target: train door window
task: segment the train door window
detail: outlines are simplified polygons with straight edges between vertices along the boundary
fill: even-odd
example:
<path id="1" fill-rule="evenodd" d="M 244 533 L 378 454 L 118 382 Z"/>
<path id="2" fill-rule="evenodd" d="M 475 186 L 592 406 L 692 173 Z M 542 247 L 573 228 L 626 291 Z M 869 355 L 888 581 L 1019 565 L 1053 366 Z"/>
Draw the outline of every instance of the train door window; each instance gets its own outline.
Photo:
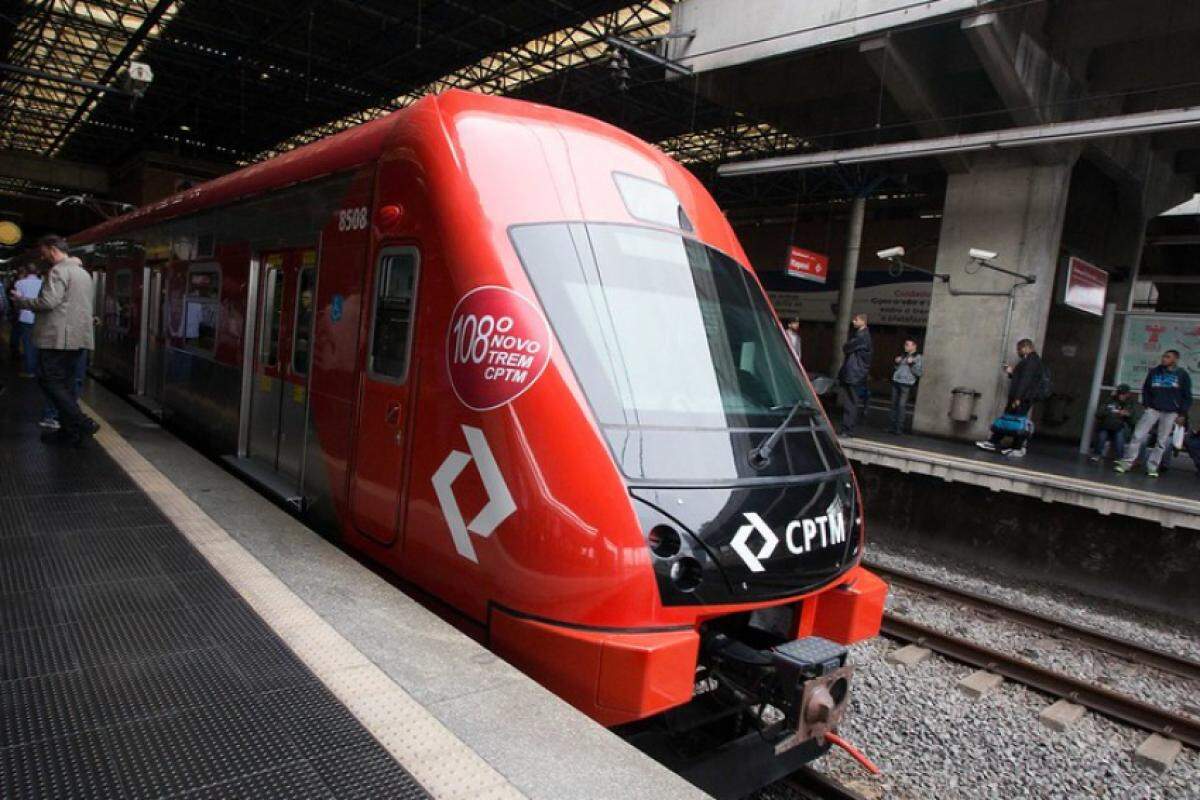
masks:
<path id="1" fill-rule="evenodd" d="M 381 254 L 376 276 L 374 319 L 370 349 L 369 372 L 374 376 L 401 382 L 406 378 L 414 313 L 414 305 L 420 255 L 415 248 L 395 248 Z"/>
<path id="2" fill-rule="evenodd" d="M 114 278 L 114 306 L 113 323 L 115 330 L 126 334 L 130 327 L 132 307 L 132 270 L 125 269 L 116 272 Z"/>
<path id="3" fill-rule="evenodd" d="M 219 268 L 214 265 L 192 267 L 189 271 L 185 298 L 184 333 L 184 345 L 190 350 L 210 355 L 215 354 L 219 312 L 220 280 Z"/>
<path id="4" fill-rule="evenodd" d="M 316 269 L 306 268 L 300 271 L 297 287 L 295 323 L 293 327 L 292 358 L 292 373 L 296 375 L 306 375 L 309 369 L 313 318 L 313 307 L 315 299 Z"/>
<path id="5" fill-rule="evenodd" d="M 284 292 L 284 273 L 280 267 L 270 267 L 267 271 L 265 283 L 266 294 L 264 307 L 267 315 L 263 329 L 260 350 L 260 359 L 263 366 L 274 367 L 278 365 L 278 355 Z"/>

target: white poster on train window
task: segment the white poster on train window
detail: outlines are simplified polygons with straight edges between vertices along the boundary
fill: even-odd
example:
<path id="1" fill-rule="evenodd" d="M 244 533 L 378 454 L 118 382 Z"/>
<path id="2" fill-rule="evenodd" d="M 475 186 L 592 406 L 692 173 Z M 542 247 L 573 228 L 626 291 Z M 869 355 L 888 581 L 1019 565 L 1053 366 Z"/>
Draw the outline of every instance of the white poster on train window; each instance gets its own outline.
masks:
<path id="1" fill-rule="evenodd" d="M 890 325 L 908 327 L 926 327 L 932 286 L 930 281 L 900 281 L 871 286 L 861 286 L 856 289 L 852 306 L 853 313 L 867 313 L 871 325 Z M 769 298 L 781 318 L 797 317 L 802 321 L 835 322 L 839 290 L 832 289 L 823 291 L 768 291 Z"/>
<path id="2" fill-rule="evenodd" d="M 204 314 L 204 308 L 203 304 L 189 301 L 186 305 L 186 317 L 184 339 L 194 339 L 199 338 L 200 332 L 200 327 Z"/>
<path id="3" fill-rule="evenodd" d="M 1143 384 L 1148 371 L 1159 364 L 1164 351 L 1172 349 L 1180 352 L 1180 365 L 1191 374 L 1193 381 L 1193 395 L 1200 397 L 1200 315 L 1131 314 L 1126 316 L 1117 365 L 1116 383 L 1127 383 L 1137 391 Z"/>

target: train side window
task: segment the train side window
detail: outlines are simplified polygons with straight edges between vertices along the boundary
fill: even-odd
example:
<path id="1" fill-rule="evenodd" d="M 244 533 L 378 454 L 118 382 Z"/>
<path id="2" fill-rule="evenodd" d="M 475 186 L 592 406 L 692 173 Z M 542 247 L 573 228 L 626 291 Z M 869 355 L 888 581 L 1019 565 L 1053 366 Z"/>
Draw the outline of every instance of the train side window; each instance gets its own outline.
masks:
<path id="1" fill-rule="evenodd" d="M 132 298 L 132 270 L 124 269 L 116 272 L 114 278 L 114 304 L 113 323 L 114 329 L 122 333 L 128 333 L 131 322 Z"/>
<path id="2" fill-rule="evenodd" d="M 374 376 L 401 382 L 406 378 L 411 343 L 419 262 L 419 254 L 415 248 L 394 248 L 381 254 L 376 274 L 373 324 L 368 367 L 369 373 Z"/>
<path id="3" fill-rule="evenodd" d="M 220 270 L 215 264 L 189 268 L 184 307 L 184 346 L 193 351 L 215 356 L 216 337 L 218 328 L 220 287 Z"/>
<path id="4" fill-rule="evenodd" d="M 309 369 L 313 318 L 313 306 L 315 298 L 316 271 L 313 267 L 300 270 L 297 288 L 295 323 L 293 327 L 292 372 L 297 375 L 306 375 Z"/>
<path id="5" fill-rule="evenodd" d="M 265 284 L 266 295 L 264 308 L 269 315 L 263 328 L 260 350 L 260 360 L 263 366 L 276 367 L 279 361 L 278 357 L 282 310 L 284 295 L 283 289 L 284 273 L 279 267 L 268 268 Z"/>

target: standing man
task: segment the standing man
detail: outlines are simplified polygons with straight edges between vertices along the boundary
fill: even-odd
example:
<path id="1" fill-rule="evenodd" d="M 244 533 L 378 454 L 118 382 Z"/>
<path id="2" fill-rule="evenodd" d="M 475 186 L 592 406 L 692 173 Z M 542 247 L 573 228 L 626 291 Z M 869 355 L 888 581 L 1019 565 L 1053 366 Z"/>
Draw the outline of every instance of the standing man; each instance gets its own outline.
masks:
<path id="1" fill-rule="evenodd" d="M 14 306 L 35 312 L 35 320 L 33 333 L 34 343 L 39 349 L 39 382 L 47 397 L 58 411 L 60 429 L 44 437 L 45 441 L 70 443 L 79 446 L 98 429 L 98 425 L 81 412 L 73 394 L 71 384 L 74 380 L 78 363 L 84 352 L 94 349 L 93 330 L 93 285 L 91 277 L 82 267 L 79 259 L 68 256 L 69 247 L 65 239 L 52 235 L 41 238 L 38 244 L 39 255 L 51 266 L 38 296 L 31 300 L 13 292 Z"/>
<path id="2" fill-rule="evenodd" d="M 923 358 L 919 352 L 916 340 L 908 337 L 904 342 L 902 354 L 894 358 L 895 366 L 892 378 L 891 414 L 889 429 L 891 433 L 899 435 L 903 433 L 908 399 L 911 391 L 923 373 Z"/>
<path id="3" fill-rule="evenodd" d="M 10 301 L 6 310 L 9 327 L 9 351 L 10 361 L 15 364 L 19 364 L 20 354 L 20 345 L 19 312 Z M 9 281 L 5 282 L 5 298 L 8 299 L 9 292 L 15 284 L 15 277 Z"/>
<path id="4" fill-rule="evenodd" d="M 1024 338 L 1017 343 L 1018 362 L 1015 366 L 1005 363 L 1004 369 L 1009 379 L 1008 397 L 1005 413 L 992 427 L 992 436 L 987 440 L 975 442 L 982 450 L 997 451 L 1006 437 L 1012 439 L 1012 447 L 1001 450 L 1003 455 L 1015 458 L 1023 457 L 1026 453 L 1025 448 L 1031 429 L 1028 418 L 1036 402 L 1046 399 L 1048 376 L 1032 340 Z"/>
<path id="5" fill-rule="evenodd" d="M 32 336 L 35 319 L 34 313 L 27 308 L 19 306 L 14 297 L 13 307 L 20 308 L 14 328 L 17 334 L 22 352 L 22 359 L 19 377 L 34 378 L 37 371 L 37 349 Z M 30 300 L 37 298 L 41 290 L 43 281 L 38 275 L 36 266 L 32 263 L 24 268 L 24 277 L 15 283 L 14 290 L 22 298 Z"/>
<path id="6" fill-rule="evenodd" d="M 788 342 L 798 361 L 802 361 L 802 341 L 800 331 L 800 320 L 795 317 L 790 317 L 785 322 L 785 335 Z"/>
<path id="7" fill-rule="evenodd" d="M 1116 463 L 1115 470 L 1120 473 L 1127 472 L 1136 460 L 1152 429 L 1157 428 L 1157 442 L 1146 456 L 1146 473 L 1148 477 L 1158 478 L 1158 469 L 1166 449 L 1171 443 L 1174 427 L 1177 421 L 1186 422 L 1192 399 L 1192 389 L 1190 375 L 1184 369 L 1178 366 L 1179 352 L 1172 349 L 1162 354 L 1160 365 L 1149 370 L 1142 388 L 1142 404 L 1145 410 L 1135 426 L 1133 437 L 1122 459 Z"/>
<path id="8" fill-rule="evenodd" d="M 860 313 L 853 316 L 852 323 L 854 330 L 843 348 L 844 359 L 838 374 L 838 381 L 841 389 L 840 398 L 843 408 L 842 424 L 838 435 L 845 436 L 853 436 L 856 425 L 865 415 L 869 399 L 868 382 L 869 372 L 873 354 L 873 348 L 868 326 L 867 314 Z"/>

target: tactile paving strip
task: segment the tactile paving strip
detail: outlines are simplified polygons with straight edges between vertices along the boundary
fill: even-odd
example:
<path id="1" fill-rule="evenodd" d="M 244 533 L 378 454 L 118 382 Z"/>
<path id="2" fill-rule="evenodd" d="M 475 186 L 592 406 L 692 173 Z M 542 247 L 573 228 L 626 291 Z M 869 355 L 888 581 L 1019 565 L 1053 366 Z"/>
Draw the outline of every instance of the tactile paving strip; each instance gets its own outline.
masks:
<path id="1" fill-rule="evenodd" d="M 277 691 L 316 714 L 310 727 L 292 727 L 299 748 L 328 735 L 342 748 L 307 758 L 327 784 L 338 787 L 338 798 L 416 797 L 421 788 L 439 800 L 522 800 L 523 794 L 317 614 L 119 435 L 104 425 L 96 439 L 242 599 L 286 644 L 287 648 L 262 647 L 270 638 L 249 636 L 243 623 L 231 624 L 229 629 L 240 634 L 219 646 L 246 683 L 262 694 Z M 189 608 L 220 606 L 220 613 L 237 617 L 245 612 L 236 605 L 212 599 L 213 582 L 178 574 L 170 576 L 182 592 L 198 596 Z M 346 719 L 331 711 L 334 707 L 306 690 L 317 679 L 383 748 L 350 742 L 358 736 L 345 728 Z M 409 774 L 421 785 L 407 788 L 392 775 Z"/>
<path id="2" fill-rule="evenodd" d="M 0 798 L 11 800 L 50 798 L 295 798 L 426 798 L 430 796 L 284 643 L 103 448 L 65 449 L 41 443 L 35 423 L 42 401 L 32 382 L 4 379 L 10 389 L 0 404 Z"/>

